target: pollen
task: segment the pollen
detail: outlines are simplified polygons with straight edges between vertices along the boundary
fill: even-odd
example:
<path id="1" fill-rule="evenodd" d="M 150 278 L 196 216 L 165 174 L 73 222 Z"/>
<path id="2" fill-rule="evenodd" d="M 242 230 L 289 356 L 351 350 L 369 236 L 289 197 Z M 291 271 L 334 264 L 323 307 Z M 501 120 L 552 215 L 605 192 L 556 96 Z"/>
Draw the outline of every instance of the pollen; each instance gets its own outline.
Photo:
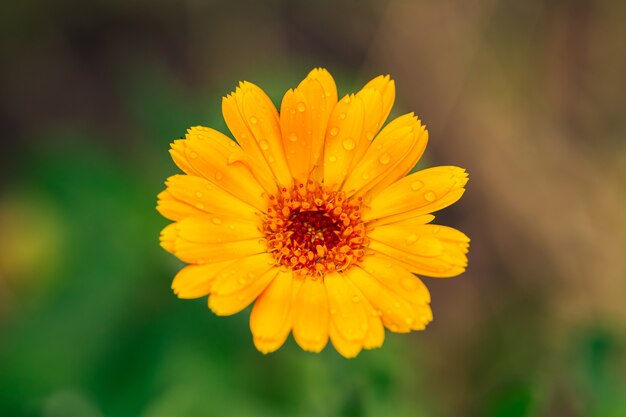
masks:
<path id="1" fill-rule="evenodd" d="M 343 192 L 331 191 L 311 179 L 305 183 L 299 183 L 288 189 L 283 187 L 278 195 L 269 196 L 270 204 L 264 219 L 263 230 L 267 239 L 269 250 L 274 256 L 277 262 L 300 274 L 316 278 L 335 271 L 344 271 L 361 260 L 364 255 L 364 249 L 367 243 L 365 226 L 361 218 L 362 198 L 347 198 Z"/>

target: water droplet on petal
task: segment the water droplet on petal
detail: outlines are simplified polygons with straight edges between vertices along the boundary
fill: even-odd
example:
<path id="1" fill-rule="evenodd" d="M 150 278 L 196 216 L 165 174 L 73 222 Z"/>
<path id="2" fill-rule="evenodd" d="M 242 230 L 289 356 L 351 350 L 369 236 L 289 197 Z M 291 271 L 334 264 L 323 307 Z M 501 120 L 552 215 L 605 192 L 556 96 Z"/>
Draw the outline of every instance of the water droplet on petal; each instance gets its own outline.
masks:
<path id="1" fill-rule="evenodd" d="M 343 120 L 346 118 L 346 113 L 341 113 L 339 116 L 340 119 Z"/>
<path id="2" fill-rule="evenodd" d="M 265 140 L 263 140 L 259 142 L 259 145 L 262 150 L 266 150 L 269 149 L 269 143 Z"/>
<path id="3" fill-rule="evenodd" d="M 253 123 L 253 125 L 258 123 L 258 119 L 256 117 L 252 116 L 249 120 L 252 125 Z"/>
<path id="4" fill-rule="evenodd" d="M 416 234 L 412 234 L 407 237 L 406 242 L 409 245 L 411 245 L 415 243 L 418 239 L 418 238 Z"/>
<path id="5" fill-rule="evenodd" d="M 354 140 L 350 138 L 347 138 L 343 140 L 343 145 L 344 149 L 349 150 L 353 150 L 356 146 L 356 144 Z"/>
<path id="6" fill-rule="evenodd" d="M 416 180 L 411 185 L 411 189 L 414 191 L 416 191 L 422 188 L 424 184 L 423 183 L 422 181 Z"/>
<path id="7" fill-rule="evenodd" d="M 436 200 L 436 196 L 434 192 L 432 191 L 428 191 L 424 193 L 424 199 L 429 202 L 432 202 Z"/>
<path id="8" fill-rule="evenodd" d="M 295 142 L 299 139 L 298 138 L 297 134 L 293 133 L 289 135 L 288 138 L 291 142 Z"/>
<path id="9" fill-rule="evenodd" d="M 339 129 L 336 127 L 334 127 L 330 129 L 330 135 L 333 136 L 337 136 L 338 132 L 339 134 Z"/>
<path id="10" fill-rule="evenodd" d="M 220 180 L 223 178 L 223 173 L 219 171 L 218 170 L 215 174 L 215 179 L 219 181 Z"/>
<path id="11" fill-rule="evenodd" d="M 419 286 L 419 282 L 417 278 L 415 277 L 404 277 L 400 279 L 400 285 L 405 289 L 409 291 L 415 291 Z"/>
<path id="12" fill-rule="evenodd" d="M 203 194 L 199 191 L 198 190 L 195 194 L 196 197 L 198 198 L 202 198 L 203 196 Z"/>
<path id="13" fill-rule="evenodd" d="M 192 151 L 193 152 L 190 152 L 189 156 L 191 159 L 195 159 L 199 156 L 198 155 L 197 153 Z"/>
<path id="14" fill-rule="evenodd" d="M 222 221 L 221 219 L 217 217 L 213 217 L 212 220 L 213 223 L 217 225 L 219 225 L 223 222 Z"/>
<path id="15" fill-rule="evenodd" d="M 306 106 L 303 102 L 299 102 L 296 107 L 299 112 L 304 112 L 306 110 Z"/>
<path id="16" fill-rule="evenodd" d="M 352 297 L 352 301 L 355 303 L 361 302 L 360 301 L 360 297 L 355 295 L 355 296 Z"/>
<path id="17" fill-rule="evenodd" d="M 383 153 L 378 159 L 378 160 L 381 164 L 385 165 L 389 163 L 391 159 L 391 155 L 388 153 Z"/>
<path id="18" fill-rule="evenodd" d="M 364 180 L 368 180 L 370 177 L 368 172 L 364 172 L 362 175 L 362 177 Z"/>
<path id="19" fill-rule="evenodd" d="M 204 204 L 200 203 L 196 203 L 195 205 L 197 208 L 202 210 L 203 208 L 204 210 Z"/>
<path id="20" fill-rule="evenodd" d="M 269 163 L 273 163 L 275 162 L 275 158 L 274 157 L 270 155 L 269 157 L 268 155 L 268 161 Z"/>
<path id="21" fill-rule="evenodd" d="M 335 162 L 337 161 L 337 157 L 334 155 L 330 155 L 328 159 L 329 159 L 330 162 Z"/>

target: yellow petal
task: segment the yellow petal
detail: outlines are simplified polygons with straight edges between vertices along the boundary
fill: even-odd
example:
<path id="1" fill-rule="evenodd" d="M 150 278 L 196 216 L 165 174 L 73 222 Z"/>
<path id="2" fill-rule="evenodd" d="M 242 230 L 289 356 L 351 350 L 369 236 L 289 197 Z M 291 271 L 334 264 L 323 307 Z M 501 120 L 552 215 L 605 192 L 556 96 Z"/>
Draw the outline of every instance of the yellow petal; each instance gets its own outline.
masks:
<path id="1" fill-rule="evenodd" d="M 369 89 L 377 91 L 380 95 L 382 100 L 380 113 L 376 112 L 372 112 L 368 114 L 370 120 L 375 121 L 375 125 L 378 126 L 373 133 L 375 134 L 385 121 L 387 118 L 393 106 L 395 99 L 395 82 L 391 79 L 389 75 L 380 75 L 366 84 L 361 91 L 364 91 Z"/>
<path id="2" fill-rule="evenodd" d="M 469 245 L 469 238 L 458 230 L 448 227 L 429 224 L 415 227 L 410 227 L 402 222 L 377 228 L 373 232 L 373 237 L 368 248 L 392 258 L 396 262 L 400 263 L 412 272 L 431 277 L 452 277 L 464 272 L 467 265 L 467 253 Z M 384 229 L 384 233 L 376 232 Z"/>
<path id="3" fill-rule="evenodd" d="M 373 256 L 366 256 L 361 263 L 361 267 L 367 272 L 374 277 L 387 288 L 411 303 L 417 305 L 424 305 L 430 303 L 430 295 L 428 289 L 420 279 L 412 273 L 391 259 L 380 254 L 376 254 Z"/>
<path id="4" fill-rule="evenodd" d="M 307 180 L 320 165 L 326 128 L 330 114 L 337 98 L 335 85 L 328 71 L 317 69 L 312 71 L 299 85 L 296 89 L 287 91 L 282 101 L 280 115 L 280 124 L 287 163 L 294 178 L 303 183 Z M 314 179 L 319 180 L 318 176 L 313 176 Z"/>
<path id="5" fill-rule="evenodd" d="M 366 309 L 368 317 L 368 332 L 363 342 L 363 347 L 366 349 L 371 349 L 381 347 L 384 342 L 385 336 L 384 326 L 383 325 L 380 316 L 375 308 L 371 304 L 366 298 L 365 301 Z"/>
<path id="6" fill-rule="evenodd" d="M 346 96 L 334 107 L 329 120 L 329 124 L 326 135 L 324 154 L 324 183 L 326 186 L 336 190 L 343 184 L 356 153 L 356 150 L 362 138 L 362 131 L 364 120 L 364 106 L 362 100 L 353 96 Z"/>
<path id="7" fill-rule="evenodd" d="M 323 177 L 322 156 L 325 135 L 329 117 L 331 112 L 337 101 L 337 91 L 334 79 L 327 70 L 320 68 L 314 68 L 298 86 L 296 90 L 302 92 L 306 98 L 308 103 L 308 107 L 307 111 L 311 113 L 312 126 L 311 139 L 311 150 L 309 164 L 312 168 L 310 177 L 316 181 L 321 181 Z"/>
<path id="8" fill-rule="evenodd" d="M 355 194 L 363 195 L 387 177 L 398 178 L 406 165 L 401 163 L 406 160 L 407 156 L 416 154 L 412 150 L 416 147 L 421 148 L 425 147 L 425 143 L 421 140 L 424 129 L 415 116 L 409 114 L 395 119 L 383 129 L 370 145 L 363 157 L 349 174 L 342 188 L 350 195 Z"/>
<path id="9" fill-rule="evenodd" d="M 329 333 L 331 341 L 336 350 L 344 357 L 349 359 L 356 357 L 363 347 L 363 342 L 360 340 L 352 340 L 345 338 L 342 332 L 338 330 L 338 326 L 336 321 L 333 317 L 329 326 Z"/>
<path id="10" fill-rule="evenodd" d="M 262 231 L 260 232 L 256 220 L 241 219 L 235 216 L 215 215 L 207 215 L 186 218 L 177 223 L 178 240 L 179 239 L 192 243 L 218 243 L 244 240 L 263 237 Z"/>
<path id="11" fill-rule="evenodd" d="M 458 200 L 464 192 L 464 187 L 467 182 L 467 173 L 461 168 L 450 166 L 442 166 L 422 170 L 403 178 L 371 198 L 363 211 L 363 220 L 367 221 L 388 216 L 396 216 L 397 221 L 433 212 L 449 206 Z"/>
<path id="12" fill-rule="evenodd" d="M 173 280 L 172 287 L 176 295 L 180 298 L 188 299 L 201 297 L 209 294 L 213 283 L 218 273 L 236 261 L 230 260 L 220 262 L 200 265 L 189 265 L 180 270 Z"/>
<path id="13" fill-rule="evenodd" d="M 175 249 L 175 243 L 177 235 L 176 229 L 177 225 L 176 223 L 171 223 L 162 230 L 160 234 L 160 244 L 162 248 L 171 253 L 174 253 Z"/>
<path id="14" fill-rule="evenodd" d="M 263 195 L 265 191 L 251 172 L 249 157 L 235 142 L 219 132 L 205 127 L 194 127 L 189 130 L 185 140 L 176 140 L 172 145 L 172 155 L 175 161 L 186 173 L 206 178 L 225 191 L 232 194 L 241 200 L 261 210 L 265 210 L 267 202 Z M 185 166 L 191 167 L 186 171 Z"/>
<path id="15" fill-rule="evenodd" d="M 291 328 L 292 319 L 291 315 L 292 307 L 292 301 L 294 297 L 292 270 L 280 271 L 274 280 L 257 299 L 252 310 L 250 317 L 250 326 L 257 349 L 263 353 L 268 353 L 276 350 L 283 344 L 287 337 Z"/>
<path id="16" fill-rule="evenodd" d="M 232 264 L 221 272 L 214 282 L 212 289 L 212 293 L 218 295 L 231 295 L 240 291 L 258 280 L 269 271 L 276 269 L 274 256 L 266 253 L 259 254 L 245 257 Z"/>
<path id="17" fill-rule="evenodd" d="M 422 306 L 413 305 L 400 296 L 388 289 L 374 277 L 360 267 L 353 267 L 344 274 L 366 297 L 369 301 L 380 313 L 384 324 L 393 332 L 406 333 L 413 329 L 422 329 L 430 319 L 424 314 Z"/>
<path id="18" fill-rule="evenodd" d="M 277 268 L 273 267 L 261 275 L 247 280 L 245 284 L 238 284 L 233 287 L 228 279 L 224 280 L 220 277 L 216 280 L 208 301 L 209 308 L 216 314 L 222 316 L 235 314 L 246 308 L 249 305 L 260 295 L 276 276 L 278 272 Z M 237 289 L 231 292 L 233 288 Z M 228 271 L 232 266 L 227 268 Z"/>
<path id="19" fill-rule="evenodd" d="M 206 263 L 239 258 L 265 252 L 267 247 L 261 233 L 253 222 L 222 216 L 205 215 L 197 217 L 187 218 L 175 223 L 174 233 L 174 246 L 170 245 L 174 254 L 183 261 L 191 263 Z"/>
<path id="20" fill-rule="evenodd" d="M 367 88 L 362 90 L 354 97 L 356 101 L 362 103 L 364 118 L 360 137 L 357 142 L 349 168 L 350 173 L 362 159 L 367 151 L 373 139 L 381 128 L 383 120 L 381 120 L 382 116 L 382 99 L 379 91 Z"/>
<path id="21" fill-rule="evenodd" d="M 303 350 L 315 352 L 319 352 L 326 346 L 328 339 L 329 310 L 326 290 L 321 279 L 313 279 L 306 277 L 297 295 L 294 306 L 294 311 L 293 336 L 297 343 Z"/>
<path id="22" fill-rule="evenodd" d="M 197 216 L 203 214 L 203 211 L 194 206 L 176 199 L 169 191 L 165 190 L 158 194 L 157 211 L 166 218 L 170 220 L 177 221 L 187 217 Z"/>
<path id="23" fill-rule="evenodd" d="M 309 161 L 312 160 L 312 144 L 311 137 L 313 126 L 312 113 L 307 111 L 308 101 L 302 92 L 290 89 L 285 94 L 282 101 L 280 115 L 280 121 L 283 144 L 285 151 L 286 160 L 293 177 L 298 181 L 302 183 L 306 182 L 313 168 Z"/>
<path id="24" fill-rule="evenodd" d="M 235 92 L 223 98 L 222 105 L 223 116 L 230 130 L 247 154 L 251 156 L 256 166 L 255 171 L 263 175 L 269 175 L 282 186 L 288 187 L 292 186 L 292 177 L 286 162 L 281 137 L 278 112 L 271 100 L 261 88 L 249 82 L 242 82 Z"/>
<path id="25" fill-rule="evenodd" d="M 411 149 L 403 156 L 398 160 L 392 170 L 389 170 L 377 183 L 377 184 L 368 191 L 368 195 L 376 195 L 400 179 L 405 177 L 417 164 L 421 158 L 426 148 L 428 141 L 428 132 L 423 125 L 417 129 L 414 143 Z"/>
<path id="26" fill-rule="evenodd" d="M 324 283 L 327 291 L 331 317 L 337 328 L 345 339 L 352 341 L 362 341 L 367 334 L 368 328 L 368 323 L 367 312 L 364 306 L 363 298 L 353 285 L 340 274 L 335 272 L 324 276 Z"/>
<path id="27" fill-rule="evenodd" d="M 168 178 L 166 182 L 167 187 L 167 198 L 160 197 L 159 204 L 162 205 L 161 198 L 164 203 L 171 204 L 177 203 L 182 206 L 180 210 L 183 213 L 183 207 L 189 207 L 186 211 L 189 215 L 184 217 L 190 217 L 205 214 L 214 214 L 220 216 L 224 216 L 235 217 L 253 221 L 257 221 L 259 218 L 258 210 L 215 185 L 212 181 L 200 177 L 185 175 L 175 175 Z M 173 203 L 169 203 L 172 198 L 176 201 Z"/>

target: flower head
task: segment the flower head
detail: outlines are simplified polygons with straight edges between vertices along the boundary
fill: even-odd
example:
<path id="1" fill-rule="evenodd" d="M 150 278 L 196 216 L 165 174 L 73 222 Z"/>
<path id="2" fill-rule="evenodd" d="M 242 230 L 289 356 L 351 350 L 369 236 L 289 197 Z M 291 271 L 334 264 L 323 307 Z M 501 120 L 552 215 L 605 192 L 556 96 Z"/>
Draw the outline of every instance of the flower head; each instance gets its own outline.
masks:
<path id="1" fill-rule="evenodd" d="M 413 113 L 398 117 L 383 127 L 395 99 L 395 83 L 387 76 L 378 76 L 356 93 L 338 99 L 334 80 L 325 69 L 315 69 L 295 88 L 285 92 L 279 113 L 270 99 L 258 86 L 244 81 L 222 101 L 223 116 L 236 141 L 209 127 L 192 127 L 183 139 L 174 141 L 169 152 L 184 175 L 174 175 L 166 181 L 167 188 L 158 197 L 158 211 L 173 222 L 161 232 L 161 246 L 188 264 L 176 276 L 171 287 L 180 298 L 208 297 L 208 305 L 217 315 L 232 315 L 254 303 L 249 321 L 256 348 L 265 354 L 281 347 L 290 333 L 302 349 L 319 353 L 330 340 L 340 355 L 353 357 L 363 350 L 382 346 L 385 330 L 402 333 L 422 329 L 432 320 L 429 291 L 415 274 L 433 277 L 453 277 L 465 271 L 469 239 L 457 229 L 432 224 L 434 212 L 455 203 L 463 193 L 468 178 L 464 169 L 450 166 L 431 168 L 409 174 L 425 150 L 429 133 Z"/>

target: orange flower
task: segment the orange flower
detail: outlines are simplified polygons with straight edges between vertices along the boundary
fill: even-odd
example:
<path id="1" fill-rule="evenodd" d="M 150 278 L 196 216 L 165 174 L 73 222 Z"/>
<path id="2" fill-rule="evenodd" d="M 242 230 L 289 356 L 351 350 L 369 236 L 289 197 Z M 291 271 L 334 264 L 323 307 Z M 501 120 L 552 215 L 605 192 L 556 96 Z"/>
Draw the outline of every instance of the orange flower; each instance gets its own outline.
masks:
<path id="1" fill-rule="evenodd" d="M 249 321 L 255 345 L 263 354 L 277 350 L 292 331 L 295 341 L 306 351 L 320 352 L 330 339 L 340 355 L 353 357 L 363 350 L 382 346 L 385 328 L 400 333 L 423 329 L 432 319 L 429 291 L 415 274 L 433 277 L 453 277 L 465 271 L 469 240 L 460 230 L 432 224 L 433 212 L 455 203 L 463 193 L 468 178 L 464 169 L 450 166 L 436 167 L 409 174 L 426 148 L 429 133 L 413 113 L 395 118 L 381 130 L 395 99 L 395 83 L 387 76 L 378 76 L 356 93 L 337 100 L 335 81 L 325 69 L 314 69 L 296 88 L 285 92 L 279 113 L 267 95 L 253 83 L 241 82 L 237 90 L 223 99 L 223 116 L 237 142 L 209 127 L 192 127 L 184 138 L 173 142 L 170 152 L 175 163 L 186 174 L 172 176 L 166 181 L 167 189 L 158 195 L 158 211 L 173 222 L 161 232 L 161 246 L 189 264 L 177 274 L 171 287 L 181 299 L 209 296 L 208 305 L 218 315 L 236 314 L 254 302 Z"/>

